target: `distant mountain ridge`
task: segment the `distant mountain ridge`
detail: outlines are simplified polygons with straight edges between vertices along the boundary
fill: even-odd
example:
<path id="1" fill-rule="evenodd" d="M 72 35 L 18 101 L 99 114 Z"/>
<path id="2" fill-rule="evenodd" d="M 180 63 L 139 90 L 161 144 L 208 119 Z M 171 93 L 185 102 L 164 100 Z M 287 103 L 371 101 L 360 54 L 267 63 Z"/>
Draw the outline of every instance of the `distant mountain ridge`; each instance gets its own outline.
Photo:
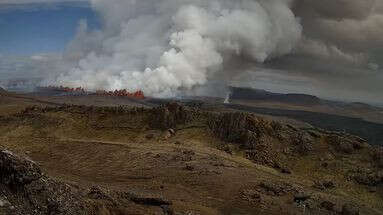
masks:
<path id="1" fill-rule="evenodd" d="M 253 112 L 255 113 L 280 117 L 285 117 L 308 123 L 313 126 L 328 130 L 344 131 L 364 138 L 368 140 L 371 145 L 383 145 L 383 109 L 367 104 L 359 102 L 346 102 L 326 100 L 315 96 L 303 94 L 286 94 L 269 92 L 265 90 L 247 88 L 231 87 L 231 103 L 226 106 L 237 110 Z"/>
<path id="2" fill-rule="evenodd" d="M 231 99 L 246 100 L 260 100 L 267 101 L 280 102 L 296 104 L 312 104 L 310 105 L 316 104 L 320 104 L 322 100 L 316 96 L 304 94 L 290 93 L 289 94 L 275 93 L 264 90 L 248 88 L 231 87 Z"/>
<path id="3" fill-rule="evenodd" d="M 346 106 L 350 108 L 363 109 L 380 110 L 380 108 L 365 103 L 359 102 L 346 102 L 323 99 L 313 95 L 296 93 L 276 93 L 268 91 L 261 89 L 248 88 L 236 87 L 230 87 L 231 93 L 230 98 L 234 100 L 251 100 L 269 102 L 275 102 L 291 104 L 302 105 L 318 105 L 323 104 L 321 105 L 342 106 Z"/>

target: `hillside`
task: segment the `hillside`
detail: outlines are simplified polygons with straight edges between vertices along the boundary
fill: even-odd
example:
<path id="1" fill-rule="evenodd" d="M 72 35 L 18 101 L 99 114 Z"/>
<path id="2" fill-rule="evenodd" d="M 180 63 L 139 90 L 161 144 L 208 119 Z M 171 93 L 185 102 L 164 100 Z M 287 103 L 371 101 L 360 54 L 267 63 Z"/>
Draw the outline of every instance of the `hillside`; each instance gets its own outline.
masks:
<path id="1" fill-rule="evenodd" d="M 311 95 L 299 94 L 290 94 L 274 93 L 262 90 L 247 88 L 238 88 L 232 87 L 231 102 L 225 106 L 232 109 L 277 117 L 283 117 L 303 122 L 322 129 L 331 130 L 342 132 L 347 132 L 365 138 L 370 144 L 377 145 L 383 145 L 383 109 L 366 104 L 357 102 L 351 103 L 325 100 Z"/>
<path id="2" fill-rule="evenodd" d="M 38 214 L 70 214 L 70 210 L 82 214 L 306 214 L 382 214 L 383 152 L 381 148 L 371 147 L 362 139 L 355 136 L 317 129 L 303 130 L 290 125 L 268 120 L 251 114 L 233 111 L 218 111 L 187 107 L 173 103 L 152 108 L 75 106 L 69 105 L 31 106 L 18 113 L 0 116 L 0 148 L 9 150 L 0 152 L 0 167 L 2 175 L 0 199 L 7 205 L 0 208 L 0 213 L 25 214 L 33 210 Z M 37 163 L 31 164 L 25 155 Z"/>
<path id="3" fill-rule="evenodd" d="M 231 95 L 231 99 L 236 100 L 251 100 L 262 101 L 277 102 L 294 104 L 311 105 L 320 104 L 322 101 L 318 97 L 310 95 L 302 94 L 297 94 L 291 93 L 289 94 L 275 93 L 264 90 L 255 89 L 247 88 L 231 87 L 230 89 L 232 94 Z"/>

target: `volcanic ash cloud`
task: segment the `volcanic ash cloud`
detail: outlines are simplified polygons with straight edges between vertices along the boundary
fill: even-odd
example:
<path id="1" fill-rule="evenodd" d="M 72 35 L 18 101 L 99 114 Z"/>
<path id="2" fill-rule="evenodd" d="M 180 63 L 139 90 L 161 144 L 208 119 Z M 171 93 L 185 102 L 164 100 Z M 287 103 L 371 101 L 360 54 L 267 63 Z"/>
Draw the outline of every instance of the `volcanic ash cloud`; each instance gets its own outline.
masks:
<path id="1" fill-rule="evenodd" d="M 226 0 L 205 1 L 199 0 L 147 0 L 143 1 L 129 0 L 93 0 L 91 4 L 93 9 L 99 13 L 102 18 L 103 26 L 101 30 L 89 32 L 85 22 L 80 25 L 77 36 L 68 48 L 67 57 L 76 62 L 74 67 L 69 72 L 59 75 L 55 80 L 55 84 L 73 87 L 81 86 L 90 89 L 98 89 L 113 90 L 118 89 L 143 90 L 145 94 L 150 96 L 165 97 L 173 96 L 184 90 L 189 90 L 196 86 L 203 85 L 209 80 L 217 77 L 226 70 L 224 62 L 229 62 L 237 59 L 261 63 L 269 59 L 290 53 L 301 39 L 302 27 L 294 15 L 287 0 L 242 0 L 238 1 Z"/>

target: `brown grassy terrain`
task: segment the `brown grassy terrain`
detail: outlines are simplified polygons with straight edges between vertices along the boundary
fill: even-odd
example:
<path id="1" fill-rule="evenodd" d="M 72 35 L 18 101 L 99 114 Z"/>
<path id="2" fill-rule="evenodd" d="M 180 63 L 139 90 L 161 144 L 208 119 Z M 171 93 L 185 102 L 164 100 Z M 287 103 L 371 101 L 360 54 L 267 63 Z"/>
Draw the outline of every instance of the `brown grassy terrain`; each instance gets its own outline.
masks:
<path id="1" fill-rule="evenodd" d="M 354 136 L 345 136 L 313 129 L 309 132 L 248 114 L 229 113 L 225 114 L 171 105 L 171 106 L 153 109 L 118 107 L 57 106 L 53 103 L 45 104 L 39 101 L 22 98 L 3 96 L 0 103 L 0 149 L 8 149 L 18 154 L 28 156 L 39 164 L 43 172 L 58 181 L 86 190 L 96 186 L 109 198 L 96 198 L 86 194 L 83 198 L 89 214 L 338 214 L 347 212 L 348 205 L 354 205 L 361 214 L 383 214 L 383 179 L 376 175 L 382 172 L 376 159 L 373 155 L 376 150 Z M 123 199 L 122 193 L 145 193 L 141 195 L 158 195 L 170 201 L 171 205 L 169 210 L 156 204 L 142 203 L 131 198 L 128 202 Z M 355 177 L 363 178 L 367 174 L 367 183 L 378 178 L 376 184 L 360 183 Z M 308 196 L 304 201 L 298 200 L 301 195 Z"/>

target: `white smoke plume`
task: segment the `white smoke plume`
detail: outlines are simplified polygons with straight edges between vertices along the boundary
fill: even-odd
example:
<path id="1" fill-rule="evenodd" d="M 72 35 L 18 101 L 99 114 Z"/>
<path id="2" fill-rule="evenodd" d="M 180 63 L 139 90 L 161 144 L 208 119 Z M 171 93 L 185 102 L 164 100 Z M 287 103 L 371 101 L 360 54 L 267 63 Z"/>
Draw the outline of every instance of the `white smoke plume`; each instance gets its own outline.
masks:
<path id="1" fill-rule="evenodd" d="M 335 45 L 330 45 L 326 44 L 319 40 L 314 40 L 303 37 L 300 43 L 299 43 L 295 52 L 298 54 L 305 54 L 317 58 L 318 60 L 322 59 L 323 60 L 332 60 L 345 62 L 351 65 L 363 65 L 368 63 L 368 59 L 366 55 L 362 53 L 347 53 L 341 50 Z"/>
<path id="2" fill-rule="evenodd" d="M 76 87 L 80 86 L 92 90 L 100 89 L 111 90 L 120 89 L 143 90 L 145 94 L 150 96 L 165 97 L 173 96 L 180 92 L 205 84 L 211 79 L 218 76 L 227 69 L 224 63 L 241 59 L 262 63 L 267 60 L 291 53 L 301 39 L 302 29 L 300 23 L 291 10 L 289 0 L 186 0 L 91 0 L 92 8 L 100 14 L 103 26 L 101 30 L 89 32 L 85 22 L 81 23 L 76 37 L 67 50 L 66 59 L 76 62 L 73 69 L 56 77 L 53 84 Z"/>

